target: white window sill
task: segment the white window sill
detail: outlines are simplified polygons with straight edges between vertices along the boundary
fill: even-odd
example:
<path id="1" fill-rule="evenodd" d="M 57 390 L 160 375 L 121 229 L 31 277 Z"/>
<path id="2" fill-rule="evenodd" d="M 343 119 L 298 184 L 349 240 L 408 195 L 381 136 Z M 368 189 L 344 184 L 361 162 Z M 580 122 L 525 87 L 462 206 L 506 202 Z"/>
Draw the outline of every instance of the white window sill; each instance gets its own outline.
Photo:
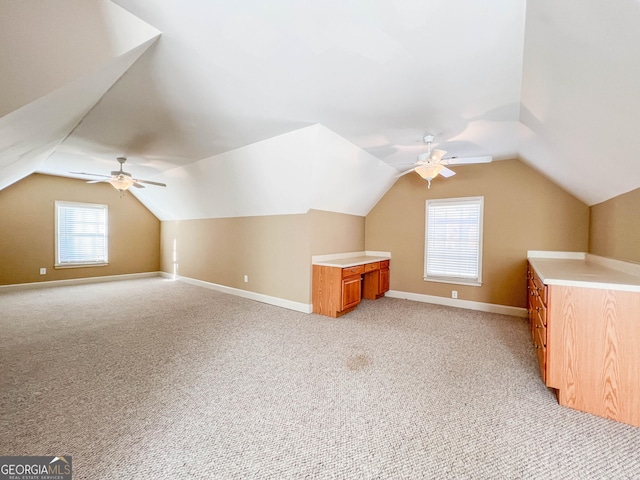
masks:
<path id="1" fill-rule="evenodd" d="M 482 286 L 482 282 L 480 281 L 452 278 L 428 277 L 423 277 L 424 281 L 434 282 L 439 283 L 443 283 L 460 285 L 473 286 Z"/>
<path id="2" fill-rule="evenodd" d="M 110 264 L 106 263 L 83 263 L 79 264 L 55 264 L 54 267 L 56 269 L 79 268 L 90 267 L 98 267 L 107 266 Z"/>

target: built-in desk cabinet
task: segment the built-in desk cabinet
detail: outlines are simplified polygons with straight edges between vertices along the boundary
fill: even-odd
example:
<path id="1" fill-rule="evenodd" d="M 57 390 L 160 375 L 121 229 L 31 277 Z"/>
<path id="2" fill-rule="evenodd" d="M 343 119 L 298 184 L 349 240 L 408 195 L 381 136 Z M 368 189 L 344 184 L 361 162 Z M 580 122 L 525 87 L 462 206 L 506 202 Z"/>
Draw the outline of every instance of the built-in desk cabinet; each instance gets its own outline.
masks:
<path id="1" fill-rule="evenodd" d="M 352 311 L 360 302 L 362 298 L 374 300 L 384 296 L 385 292 L 389 290 L 390 260 L 383 260 L 345 267 L 318 265 L 313 265 L 312 294 L 313 312 L 333 317 L 338 317 Z"/>
<path id="2" fill-rule="evenodd" d="M 640 427 L 640 292 L 635 287 L 622 284 L 597 286 L 587 281 L 575 282 L 559 277 L 543 278 L 529 262 L 527 274 L 528 310 L 531 333 L 542 378 L 545 384 L 556 390 L 558 401 L 561 405 Z M 593 274 L 575 262 L 567 271 L 580 271 L 585 279 Z"/>

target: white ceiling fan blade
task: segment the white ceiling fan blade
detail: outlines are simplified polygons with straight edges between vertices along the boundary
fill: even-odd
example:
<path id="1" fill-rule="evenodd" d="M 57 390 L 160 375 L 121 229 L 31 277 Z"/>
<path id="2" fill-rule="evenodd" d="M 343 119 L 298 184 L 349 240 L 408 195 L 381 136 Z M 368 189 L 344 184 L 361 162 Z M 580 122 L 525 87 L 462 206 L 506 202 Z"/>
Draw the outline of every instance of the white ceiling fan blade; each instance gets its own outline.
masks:
<path id="1" fill-rule="evenodd" d="M 439 149 L 433 149 L 431 153 L 430 159 L 433 161 L 440 161 L 442 158 L 447 152 L 443 150 Z"/>
<path id="2" fill-rule="evenodd" d="M 448 165 L 460 165 L 473 164 L 488 163 L 492 162 L 492 156 L 479 156 L 475 157 L 453 157 L 445 159 L 445 160 Z"/>
<path id="3" fill-rule="evenodd" d="M 418 166 L 422 163 L 419 161 L 416 162 L 400 163 L 386 164 L 393 167 L 414 166 L 412 167 Z"/>
<path id="4" fill-rule="evenodd" d="M 95 183 L 99 183 L 108 182 L 105 180 L 92 180 L 85 182 L 91 184 Z"/>
<path id="5" fill-rule="evenodd" d="M 452 176 L 456 174 L 457 173 L 453 171 L 446 167 L 444 167 L 440 170 L 439 174 L 444 177 L 447 178 Z"/>
<path id="6" fill-rule="evenodd" d="M 133 182 L 135 183 L 132 183 L 132 186 L 136 188 L 145 188 L 145 187 L 137 182 Z"/>
<path id="7" fill-rule="evenodd" d="M 413 168 L 406 170 L 400 173 L 393 178 L 397 178 L 396 179 L 401 177 L 407 174 L 415 171 L 415 169 Z"/>
<path id="8" fill-rule="evenodd" d="M 417 156 L 419 162 L 426 163 L 437 163 L 441 161 L 443 156 L 448 152 L 439 149 L 435 149 L 430 152 L 425 152 Z"/>
<path id="9" fill-rule="evenodd" d="M 107 178 L 111 178 L 111 176 L 98 174 L 83 172 L 68 172 L 72 174 L 83 175 L 87 175 L 91 176 Z"/>
<path id="10" fill-rule="evenodd" d="M 143 183 L 157 186 L 166 187 L 166 184 L 158 182 L 143 180 L 137 179 L 133 179 L 134 183 Z"/>

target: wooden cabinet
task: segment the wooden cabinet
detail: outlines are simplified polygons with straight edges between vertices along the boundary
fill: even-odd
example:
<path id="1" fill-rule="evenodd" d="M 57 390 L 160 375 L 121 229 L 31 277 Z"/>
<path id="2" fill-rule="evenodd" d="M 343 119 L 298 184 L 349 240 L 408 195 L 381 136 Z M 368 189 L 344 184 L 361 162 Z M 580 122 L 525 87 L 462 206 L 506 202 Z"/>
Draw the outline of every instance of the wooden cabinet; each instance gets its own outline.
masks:
<path id="1" fill-rule="evenodd" d="M 345 313 L 355 307 L 361 300 L 361 275 L 364 271 L 364 267 L 362 266 L 347 268 L 342 269 L 341 307 L 340 311 Z"/>
<path id="2" fill-rule="evenodd" d="M 389 267 L 390 261 L 387 260 L 365 265 L 365 273 L 363 279 L 363 298 L 374 300 L 383 296 L 389 289 Z"/>
<path id="3" fill-rule="evenodd" d="M 528 264 L 527 277 L 528 301 L 528 314 L 532 338 L 535 348 L 542 379 L 546 384 L 547 372 L 547 357 L 548 353 L 547 330 L 547 291 L 548 287 L 543 283 L 532 267 Z"/>
<path id="4" fill-rule="evenodd" d="M 390 289 L 390 263 L 389 259 L 384 261 L 380 262 L 381 267 L 380 270 L 380 286 L 379 291 L 380 297 L 381 296 Z"/>
<path id="5" fill-rule="evenodd" d="M 360 302 L 362 298 L 377 299 L 383 296 L 385 292 L 389 290 L 389 260 L 382 260 L 344 267 L 319 265 L 313 265 L 312 294 L 313 312 L 333 317 L 338 317 L 352 311 Z"/>
<path id="6" fill-rule="evenodd" d="M 602 288 L 587 285 L 581 286 L 557 284 L 545 285 L 529 263 L 528 270 L 528 310 L 532 336 L 542 377 L 546 385 L 556 390 L 559 403 L 564 406 L 640 427 L 640 298 L 640 292 Z"/>

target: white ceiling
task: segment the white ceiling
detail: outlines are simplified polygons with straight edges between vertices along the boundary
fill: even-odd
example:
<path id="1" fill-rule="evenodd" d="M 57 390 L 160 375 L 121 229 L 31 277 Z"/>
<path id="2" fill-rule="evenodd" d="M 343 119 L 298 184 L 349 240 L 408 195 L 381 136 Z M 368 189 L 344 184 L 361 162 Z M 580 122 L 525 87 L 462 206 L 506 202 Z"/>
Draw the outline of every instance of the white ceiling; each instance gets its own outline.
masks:
<path id="1" fill-rule="evenodd" d="M 35 170 L 62 176 L 73 170 L 106 173 L 116 168 L 115 157 L 128 156 L 127 170 L 138 177 L 167 182 L 168 188 L 134 192 L 161 219 L 297 213 L 312 208 L 364 215 L 393 183 L 394 164 L 412 162 L 424 149 L 422 135 L 433 132 L 440 147 L 457 156 L 493 155 L 497 159 L 520 157 L 590 205 L 640 187 L 639 145 L 640 77 L 640 4 L 639 0 L 598 1 L 450 0 L 329 0 L 322 2 L 192 0 L 188 2 L 129 0 L 25 0 L 0 4 L 0 65 L 13 73 L 0 79 L 0 189 Z M 23 115 L 22 124 L 31 125 L 16 138 L 13 116 Z M 345 194 L 343 184 L 360 186 Z M 135 62 L 118 78 L 128 61 Z"/>

